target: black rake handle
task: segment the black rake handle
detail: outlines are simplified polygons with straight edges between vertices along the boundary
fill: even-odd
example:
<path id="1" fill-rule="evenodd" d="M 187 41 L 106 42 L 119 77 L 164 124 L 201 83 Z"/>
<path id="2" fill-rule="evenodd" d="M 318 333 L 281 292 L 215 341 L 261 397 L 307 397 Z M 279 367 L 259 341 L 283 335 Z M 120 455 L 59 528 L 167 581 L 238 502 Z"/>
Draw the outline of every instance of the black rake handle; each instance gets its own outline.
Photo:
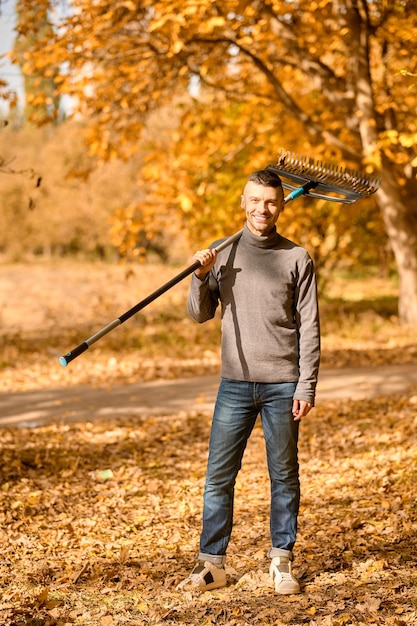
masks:
<path id="1" fill-rule="evenodd" d="M 90 346 L 144 308 L 160 296 L 191 274 L 200 267 L 200 262 L 196 261 L 166 283 L 150 294 L 131 308 L 76 347 L 65 355 L 59 358 L 59 363 L 64 367 L 87 350 Z M 241 235 L 244 229 L 242 229 L 218 245 L 215 249 L 218 252 L 229 246 L 237 240 Z"/>

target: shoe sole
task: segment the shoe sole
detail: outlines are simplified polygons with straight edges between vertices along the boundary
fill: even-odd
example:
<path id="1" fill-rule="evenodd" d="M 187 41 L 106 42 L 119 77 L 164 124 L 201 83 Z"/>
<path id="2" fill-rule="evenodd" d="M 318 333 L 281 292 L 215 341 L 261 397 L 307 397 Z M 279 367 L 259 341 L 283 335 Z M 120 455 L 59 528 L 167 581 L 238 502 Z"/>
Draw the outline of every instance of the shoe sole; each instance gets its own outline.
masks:
<path id="1" fill-rule="evenodd" d="M 275 592 L 281 595 L 290 595 L 297 594 L 301 592 L 301 590 L 298 586 L 298 588 L 286 588 L 281 585 L 280 584 L 279 588 L 275 587 Z"/>

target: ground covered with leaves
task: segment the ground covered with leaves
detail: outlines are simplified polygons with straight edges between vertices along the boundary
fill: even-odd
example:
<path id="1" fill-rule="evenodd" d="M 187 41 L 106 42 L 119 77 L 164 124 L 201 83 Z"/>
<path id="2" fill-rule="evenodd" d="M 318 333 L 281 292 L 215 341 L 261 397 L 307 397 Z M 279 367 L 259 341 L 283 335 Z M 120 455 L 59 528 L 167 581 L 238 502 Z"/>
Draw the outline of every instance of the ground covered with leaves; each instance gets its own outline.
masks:
<path id="1" fill-rule="evenodd" d="M 417 397 L 412 395 L 357 402 L 324 403 L 302 423 L 300 452 L 303 496 L 294 568 L 302 583 L 303 594 L 285 597 L 275 595 L 268 579 L 268 482 L 261 425 L 253 432 L 238 481 L 234 532 L 228 559 L 228 587 L 200 595 L 177 592 L 176 585 L 194 564 L 197 547 L 210 415 L 184 414 L 163 417 L 129 418 L 99 422 L 0 431 L 2 477 L 1 510 L 0 623 L 9 626 L 80 626 L 212 624 L 237 625 L 268 624 L 302 626 L 381 624 L 397 626 L 417 624 L 417 513 L 415 495 L 417 456 Z"/>
<path id="2" fill-rule="evenodd" d="M 414 498 L 417 481 L 417 390 L 410 389 L 407 395 L 322 403 L 302 422 L 300 444 L 302 503 L 294 569 L 302 584 L 302 595 L 277 597 L 268 579 L 269 487 L 261 425 L 257 425 L 250 440 L 237 486 L 234 531 L 228 557 L 228 587 L 200 595 L 178 593 L 176 586 L 193 566 L 198 547 L 210 415 L 196 412 L 142 418 L 127 414 L 120 418 L 88 423 L 52 424 L 30 429 L 0 428 L 0 625 L 8 626 L 146 626 L 203 625 L 246 626 L 260 624 L 303 626 L 415 625 L 417 621 L 417 506 Z M 51 264 L 1 267 L 0 389 L 3 393 L 62 386 L 112 384 L 217 372 L 219 365 L 219 321 L 198 326 L 185 315 L 186 283 L 178 286 L 145 311 L 110 334 L 65 369 L 58 366 L 58 356 L 87 338 L 175 274 L 171 268 L 142 268 Z M 330 296 L 322 300 L 323 366 L 336 368 L 417 362 L 417 330 L 400 328 L 396 314 L 395 286 L 384 280 L 354 280 L 334 282 Z"/>

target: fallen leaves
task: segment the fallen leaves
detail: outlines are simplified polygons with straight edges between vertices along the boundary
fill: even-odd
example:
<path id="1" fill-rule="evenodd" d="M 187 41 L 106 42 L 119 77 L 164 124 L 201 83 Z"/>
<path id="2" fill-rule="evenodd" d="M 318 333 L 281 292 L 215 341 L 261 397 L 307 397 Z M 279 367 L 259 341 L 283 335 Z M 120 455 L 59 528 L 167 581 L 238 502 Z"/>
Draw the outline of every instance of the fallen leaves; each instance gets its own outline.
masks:
<path id="1" fill-rule="evenodd" d="M 303 595 L 288 597 L 275 596 L 268 577 L 268 547 L 269 490 L 261 426 L 256 427 L 250 440 L 236 488 L 235 526 L 228 559 L 228 587 L 212 593 L 187 597 L 174 589 L 193 565 L 197 551 L 210 415 L 201 414 L 114 419 L 99 422 L 53 425 L 32 429 L 0 430 L 0 450 L 2 473 L 0 496 L 0 622 L 6 626 L 79 626 L 206 624 L 233 625 L 266 624 L 299 626 L 386 625 L 400 626 L 417 623 L 417 513 L 413 495 L 416 483 L 417 433 L 415 406 L 406 396 L 354 402 L 324 403 L 302 422 L 300 444 L 302 503 L 294 569 L 302 581 Z"/>
<path id="2" fill-rule="evenodd" d="M 301 423 L 300 446 L 302 501 L 294 567 L 304 590 L 300 596 L 277 597 L 268 578 L 269 486 L 261 427 L 255 427 L 236 486 L 235 525 L 227 563 L 229 584 L 227 588 L 199 596 L 183 595 L 174 588 L 192 567 L 197 553 L 210 417 L 206 412 L 140 417 L 127 413 L 92 423 L 53 424 L 31 429 L 0 429 L 0 624 L 7 626 L 160 626 L 213 624 L 235 626 L 270 624 L 277 626 L 414 626 L 417 622 L 417 511 L 415 501 L 417 461 L 416 391 L 409 395 L 352 402 L 325 402 Z M 81 267 L 82 281 L 95 281 L 96 291 L 103 291 L 100 306 L 91 311 L 86 303 L 93 287 L 86 285 L 81 300 L 61 307 L 68 285 L 55 282 L 55 272 L 49 275 L 50 298 L 30 298 L 30 283 L 21 302 L 22 290 L 10 288 L 8 307 L 10 324 L 28 324 L 27 307 L 44 301 L 43 321 L 47 322 L 47 333 L 29 328 L 5 335 L 0 390 L 18 391 L 84 383 L 96 385 L 218 372 L 219 360 L 215 327 L 196 337 L 196 327 L 184 322 L 185 291 L 170 298 L 125 329 L 116 330 L 110 344 L 99 345 L 65 369 L 57 365 L 57 338 L 68 348 L 83 338 L 67 332 L 75 317 L 87 321 L 86 336 L 145 295 L 137 292 L 137 281 L 120 281 L 119 269 L 89 274 Z M 397 335 L 382 345 L 377 333 L 360 342 L 336 334 L 324 340 L 324 364 L 337 367 L 417 360 L 416 346 L 411 337 Z M 140 343 L 145 335 L 152 340 L 145 347 Z M 182 356 L 172 354 L 184 343 Z M 41 272 L 37 273 L 36 289 L 40 289 Z M 143 286 L 145 294 L 155 287 Z M 169 344 L 169 334 L 178 344 Z M 161 314 L 168 307 L 171 315 Z"/>

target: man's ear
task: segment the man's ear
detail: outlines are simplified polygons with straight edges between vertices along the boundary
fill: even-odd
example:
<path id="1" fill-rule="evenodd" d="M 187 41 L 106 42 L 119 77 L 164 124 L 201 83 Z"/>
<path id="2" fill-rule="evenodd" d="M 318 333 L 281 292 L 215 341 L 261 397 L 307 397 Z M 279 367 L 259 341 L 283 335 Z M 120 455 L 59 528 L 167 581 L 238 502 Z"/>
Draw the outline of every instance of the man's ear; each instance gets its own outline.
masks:
<path id="1" fill-rule="evenodd" d="M 243 208 L 244 210 L 245 206 L 245 198 L 243 194 L 241 196 L 241 208 Z"/>

